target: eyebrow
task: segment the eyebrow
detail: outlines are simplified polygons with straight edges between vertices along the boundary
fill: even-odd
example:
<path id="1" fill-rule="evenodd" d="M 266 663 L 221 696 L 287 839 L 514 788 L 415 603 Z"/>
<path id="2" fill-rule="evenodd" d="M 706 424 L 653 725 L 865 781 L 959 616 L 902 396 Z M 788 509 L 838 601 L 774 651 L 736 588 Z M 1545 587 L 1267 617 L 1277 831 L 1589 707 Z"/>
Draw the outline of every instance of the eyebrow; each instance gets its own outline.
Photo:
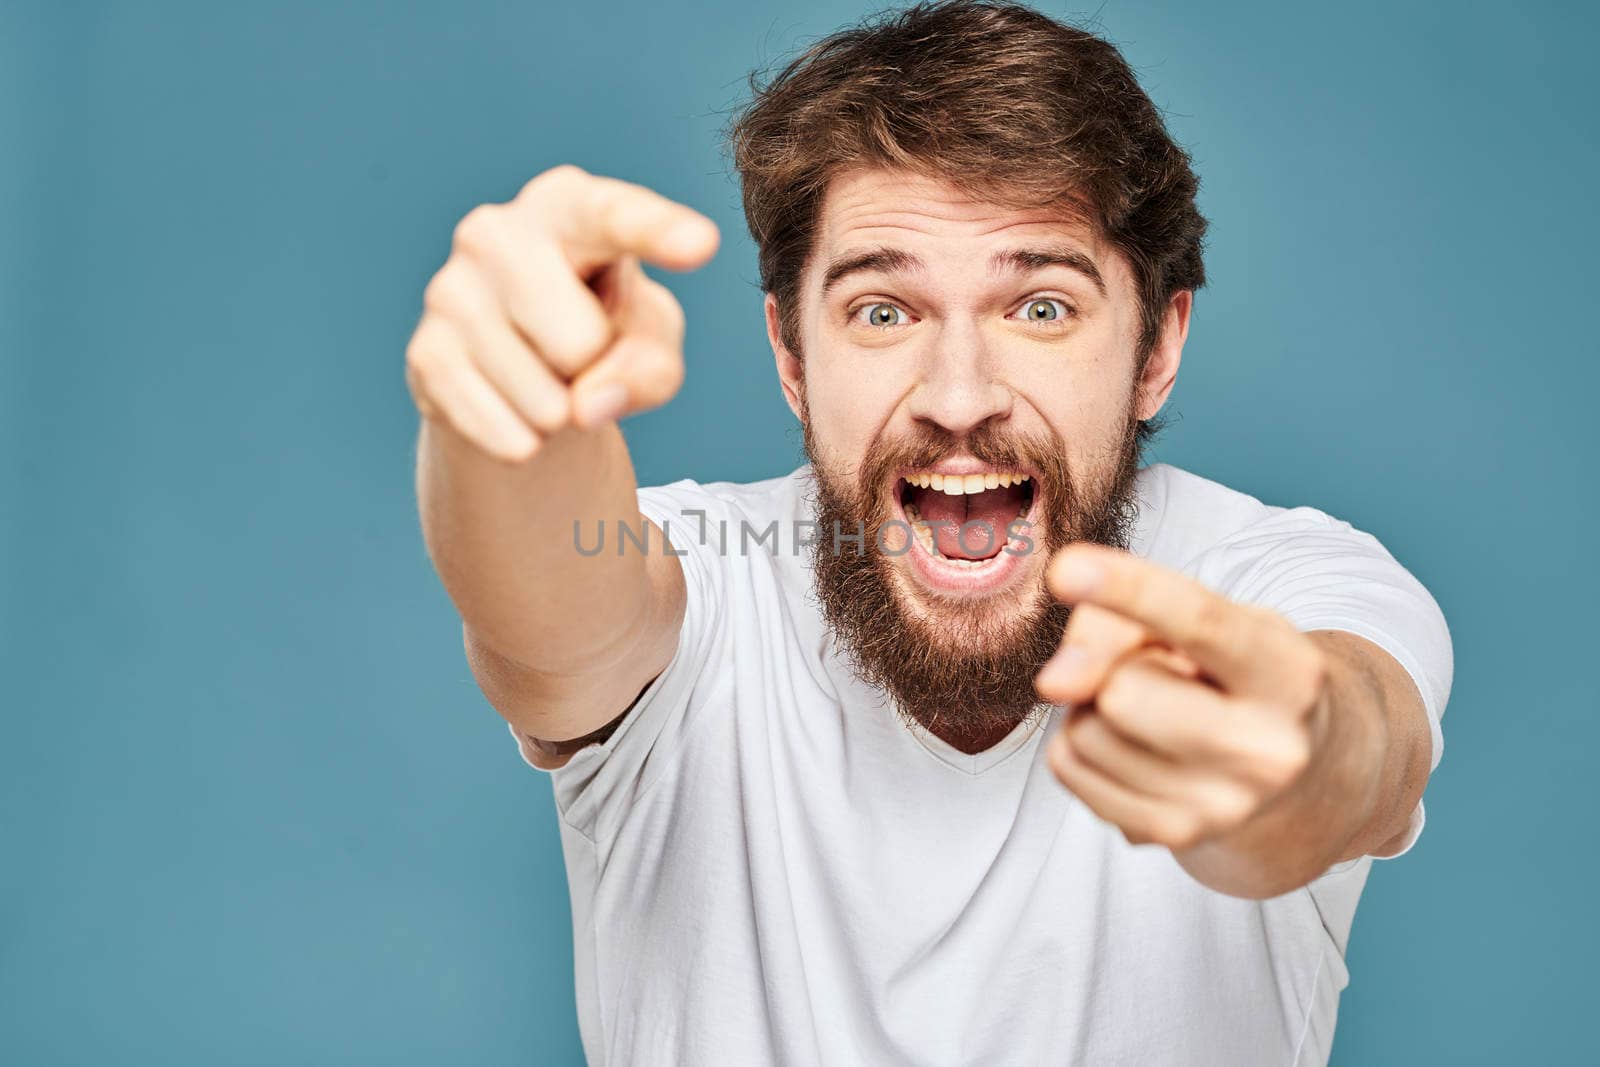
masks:
<path id="1" fill-rule="evenodd" d="M 1052 266 L 1061 266 L 1074 270 L 1088 278 L 1103 297 L 1107 291 L 1103 276 L 1092 259 L 1070 246 L 1053 245 L 1044 247 L 1002 250 L 990 257 L 990 273 L 1026 273 Z M 881 247 L 841 258 L 829 264 L 824 273 L 822 291 L 824 296 L 849 275 L 865 272 L 902 273 L 920 273 L 926 270 L 926 265 L 920 257 L 900 249 Z"/>

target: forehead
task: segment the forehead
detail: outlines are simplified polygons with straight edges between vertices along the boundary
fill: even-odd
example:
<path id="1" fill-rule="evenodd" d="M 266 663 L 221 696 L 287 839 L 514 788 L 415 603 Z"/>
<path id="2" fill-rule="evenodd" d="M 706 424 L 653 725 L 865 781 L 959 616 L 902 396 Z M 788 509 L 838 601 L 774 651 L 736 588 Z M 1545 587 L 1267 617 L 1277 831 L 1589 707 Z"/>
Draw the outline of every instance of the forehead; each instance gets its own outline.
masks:
<path id="1" fill-rule="evenodd" d="M 1046 239 L 1075 246 L 1099 265 L 1103 273 L 1116 272 L 1115 257 L 1088 221 L 1060 206 L 1016 207 L 975 198 L 943 180 L 922 174 L 881 168 L 860 168 L 839 174 L 829 183 L 819 216 L 811 267 L 814 274 L 832 257 L 857 247 L 895 242 L 923 243 L 937 252 L 939 245 L 947 246 L 953 255 L 976 246 L 999 245 L 1020 239 Z"/>

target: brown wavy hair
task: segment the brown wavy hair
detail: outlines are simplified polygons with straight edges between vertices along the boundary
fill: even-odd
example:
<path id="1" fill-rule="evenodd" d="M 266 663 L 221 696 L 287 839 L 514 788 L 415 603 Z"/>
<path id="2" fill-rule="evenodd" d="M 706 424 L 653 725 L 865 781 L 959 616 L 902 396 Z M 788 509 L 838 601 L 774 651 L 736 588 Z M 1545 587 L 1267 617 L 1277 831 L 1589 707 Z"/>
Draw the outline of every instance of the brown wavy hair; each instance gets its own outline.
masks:
<path id="1" fill-rule="evenodd" d="M 763 84 L 759 72 L 750 75 L 751 101 L 732 121 L 726 135 L 741 182 L 745 216 L 758 250 L 762 288 L 778 299 L 781 340 L 798 355 L 798 292 L 827 185 L 840 171 L 862 165 L 901 168 L 949 182 L 971 197 L 1016 208 L 1052 204 L 1083 218 L 1126 257 L 1138 287 L 1141 307 L 1140 364 L 1158 339 L 1164 307 L 1174 293 L 1204 285 L 1202 245 L 1206 224 L 1195 203 L 1198 184 L 1188 154 L 1170 138 L 1161 116 L 1114 45 L 1090 33 L 1014 3 L 941 0 L 883 13 L 817 41 Z"/>

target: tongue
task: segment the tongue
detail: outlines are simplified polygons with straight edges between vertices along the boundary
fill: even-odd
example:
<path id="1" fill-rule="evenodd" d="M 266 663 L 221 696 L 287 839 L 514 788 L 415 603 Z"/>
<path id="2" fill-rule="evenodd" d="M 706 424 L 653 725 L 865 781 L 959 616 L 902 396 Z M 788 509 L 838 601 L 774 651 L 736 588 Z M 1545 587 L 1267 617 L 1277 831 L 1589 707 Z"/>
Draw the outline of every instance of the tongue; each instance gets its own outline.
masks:
<path id="1" fill-rule="evenodd" d="M 934 527 L 935 543 L 940 553 L 949 558 L 972 560 L 994 558 L 1006 544 L 1008 524 L 1020 514 L 1023 498 L 1020 486 L 988 490 L 975 494 L 949 495 L 939 490 L 916 488 L 912 490 L 912 502 L 922 519 L 932 523 L 943 523 Z M 964 538 L 961 528 L 965 524 L 979 524 L 968 526 Z"/>

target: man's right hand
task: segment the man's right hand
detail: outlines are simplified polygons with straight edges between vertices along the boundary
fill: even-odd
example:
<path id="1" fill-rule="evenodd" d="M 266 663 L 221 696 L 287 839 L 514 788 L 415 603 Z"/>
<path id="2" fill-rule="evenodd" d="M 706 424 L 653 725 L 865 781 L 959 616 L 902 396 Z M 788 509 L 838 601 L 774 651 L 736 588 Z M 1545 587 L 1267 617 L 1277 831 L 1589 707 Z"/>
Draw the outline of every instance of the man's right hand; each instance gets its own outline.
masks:
<path id="1" fill-rule="evenodd" d="M 509 203 L 480 205 L 455 227 L 452 253 L 425 289 L 423 315 L 406 350 L 406 382 L 423 417 L 449 426 L 490 455 L 513 464 L 529 460 L 544 439 L 569 426 L 589 428 L 669 401 L 682 383 L 684 314 L 671 292 L 642 272 L 640 260 L 679 271 L 699 267 L 714 255 L 720 236 L 712 220 L 641 186 L 562 164 L 535 177 Z"/>

